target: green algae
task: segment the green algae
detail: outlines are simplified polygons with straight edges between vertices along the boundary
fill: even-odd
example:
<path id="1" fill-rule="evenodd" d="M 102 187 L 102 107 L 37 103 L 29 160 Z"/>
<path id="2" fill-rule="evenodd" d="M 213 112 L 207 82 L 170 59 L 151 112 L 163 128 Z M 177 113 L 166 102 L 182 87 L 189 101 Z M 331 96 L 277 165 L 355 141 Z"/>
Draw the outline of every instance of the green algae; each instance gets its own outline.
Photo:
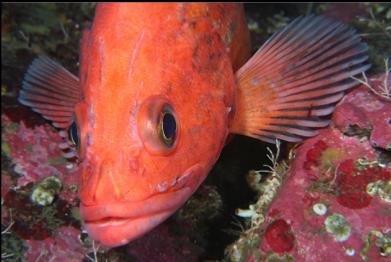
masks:
<path id="1" fill-rule="evenodd" d="M 11 152 L 11 150 L 8 144 L 2 141 L 1 146 L 2 154 L 3 154 L 9 157 Z"/>
<path id="2" fill-rule="evenodd" d="M 51 165 L 62 165 L 67 163 L 67 161 L 64 157 L 60 156 L 58 157 L 54 157 L 49 159 L 48 162 Z"/>

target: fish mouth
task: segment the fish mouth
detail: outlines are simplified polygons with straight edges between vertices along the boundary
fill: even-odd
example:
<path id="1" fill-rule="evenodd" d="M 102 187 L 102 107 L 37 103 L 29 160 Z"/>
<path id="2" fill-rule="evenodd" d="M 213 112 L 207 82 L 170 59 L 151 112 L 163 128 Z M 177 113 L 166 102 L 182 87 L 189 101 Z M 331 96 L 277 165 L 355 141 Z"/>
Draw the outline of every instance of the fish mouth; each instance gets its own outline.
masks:
<path id="1" fill-rule="evenodd" d="M 81 216 L 84 220 L 84 226 L 91 238 L 99 241 L 103 246 L 112 247 L 120 246 L 140 237 L 145 233 L 149 231 L 161 223 L 179 208 L 183 205 L 186 200 L 190 197 L 193 191 L 190 187 L 185 187 L 176 191 L 156 195 L 144 200 L 135 202 L 122 202 L 108 205 L 94 206 L 86 206 L 81 203 L 80 208 L 80 212 Z"/>
<path id="2" fill-rule="evenodd" d="M 120 246 L 140 237 L 145 233 L 149 231 L 161 223 L 182 206 L 197 188 L 203 180 L 199 180 L 187 183 L 181 187 L 172 191 L 168 191 L 156 194 L 146 199 L 135 201 L 125 201 L 99 205 L 86 205 L 80 202 L 80 215 L 84 222 L 84 226 L 91 238 L 99 241 L 103 246 L 112 247 Z M 200 165 L 196 165 L 186 171 L 185 174 L 198 176 L 202 169 Z"/>

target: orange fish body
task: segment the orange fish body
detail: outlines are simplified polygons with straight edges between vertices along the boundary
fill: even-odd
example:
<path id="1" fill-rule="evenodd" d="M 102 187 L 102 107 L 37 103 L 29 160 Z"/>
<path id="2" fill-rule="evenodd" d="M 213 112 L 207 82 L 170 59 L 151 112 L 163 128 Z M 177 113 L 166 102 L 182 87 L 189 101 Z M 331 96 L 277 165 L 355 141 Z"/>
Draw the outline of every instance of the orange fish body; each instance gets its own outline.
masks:
<path id="1" fill-rule="evenodd" d="M 81 212 L 92 237 L 101 240 L 108 245 L 124 243 L 148 230 L 166 218 L 184 203 L 204 179 L 217 159 L 228 134 L 228 122 L 233 102 L 234 79 L 230 55 L 234 61 L 240 61 L 248 52 L 248 31 L 239 29 L 247 29 L 242 8 L 236 5 L 176 4 L 106 4 L 97 7 L 93 28 L 82 41 L 81 80 L 85 101 L 76 106 L 76 119 L 79 123 L 80 141 L 91 141 L 91 145 L 82 142 L 80 156 L 84 162 L 80 195 L 81 199 Z M 169 105 L 175 115 L 178 132 L 173 145 L 169 147 L 162 142 L 157 131 L 159 117 L 165 104 Z M 111 222 L 103 229 L 102 223 L 93 222 L 105 217 L 119 218 L 118 226 Z M 238 50 L 239 45 L 231 48 L 235 34 L 241 34 L 247 41 L 235 41 L 247 45 Z"/>
<path id="2" fill-rule="evenodd" d="M 19 100 L 52 121 L 55 126 L 73 131 L 72 126 L 77 126 L 78 154 L 81 165 L 80 200 L 81 216 L 90 236 L 107 246 L 123 245 L 154 228 L 179 208 L 201 184 L 216 161 L 230 133 L 245 135 L 269 142 L 279 139 L 296 142 L 316 134 L 315 128 L 326 126 L 329 122 L 322 117 L 333 112 L 335 103 L 341 99 L 344 91 L 356 85 L 349 77 L 367 69 L 365 52 L 367 48 L 348 27 L 324 17 L 308 17 L 296 19 L 285 29 L 277 33 L 248 61 L 250 49 L 249 35 L 242 6 L 234 4 L 124 3 L 118 4 L 98 4 L 92 29 L 84 33 L 81 44 L 80 61 L 80 80 L 57 64 L 44 56 L 35 60 L 26 74 Z"/>

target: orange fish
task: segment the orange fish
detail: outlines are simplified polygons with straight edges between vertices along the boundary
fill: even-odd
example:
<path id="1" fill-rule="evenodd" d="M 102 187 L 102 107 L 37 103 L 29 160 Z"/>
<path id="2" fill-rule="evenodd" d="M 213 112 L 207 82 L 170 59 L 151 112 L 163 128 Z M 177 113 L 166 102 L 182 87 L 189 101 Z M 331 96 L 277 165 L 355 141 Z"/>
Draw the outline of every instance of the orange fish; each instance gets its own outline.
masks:
<path id="1" fill-rule="evenodd" d="M 201 184 L 218 158 L 229 134 L 238 134 L 273 143 L 277 139 L 294 142 L 316 135 L 316 128 L 328 126 L 328 121 L 322 117 L 332 113 L 335 105 L 343 96 L 345 91 L 357 84 L 350 77 L 368 69 L 369 65 L 365 64 L 367 47 L 353 31 L 343 24 L 321 16 L 300 17 L 275 34 L 249 59 L 250 51 L 249 34 L 242 5 L 233 4 L 169 3 L 111 3 L 98 5 L 92 28 L 84 32 L 81 42 L 79 79 L 57 63 L 44 56 L 38 57 L 28 69 L 18 100 L 53 122 L 54 126 L 70 130 L 81 165 L 80 198 L 80 210 L 84 225 L 92 239 L 98 240 L 105 246 L 119 246 L 141 236 L 161 223 L 181 206 Z"/>

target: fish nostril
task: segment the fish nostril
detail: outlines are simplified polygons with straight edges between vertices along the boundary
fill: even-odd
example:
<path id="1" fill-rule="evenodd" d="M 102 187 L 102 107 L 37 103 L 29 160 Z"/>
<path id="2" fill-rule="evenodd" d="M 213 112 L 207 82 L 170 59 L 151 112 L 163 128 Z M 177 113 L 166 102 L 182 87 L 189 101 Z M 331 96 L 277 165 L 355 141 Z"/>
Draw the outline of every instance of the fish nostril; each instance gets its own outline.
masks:
<path id="1" fill-rule="evenodd" d="M 139 152 L 134 150 L 130 151 L 116 150 L 118 151 L 96 152 L 89 152 L 83 164 L 81 182 L 81 192 L 80 190 L 81 201 L 86 205 L 92 205 L 108 203 L 112 203 L 116 201 L 122 201 L 129 192 L 130 190 L 134 195 L 134 186 L 139 182 L 143 182 L 142 176 L 144 169 L 139 160 Z"/>
<path id="2" fill-rule="evenodd" d="M 129 173 L 137 176 L 141 176 L 143 174 L 144 170 L 143 166 L 141 165 L 137 158 L 133 158 L 128 161 Z"/>

